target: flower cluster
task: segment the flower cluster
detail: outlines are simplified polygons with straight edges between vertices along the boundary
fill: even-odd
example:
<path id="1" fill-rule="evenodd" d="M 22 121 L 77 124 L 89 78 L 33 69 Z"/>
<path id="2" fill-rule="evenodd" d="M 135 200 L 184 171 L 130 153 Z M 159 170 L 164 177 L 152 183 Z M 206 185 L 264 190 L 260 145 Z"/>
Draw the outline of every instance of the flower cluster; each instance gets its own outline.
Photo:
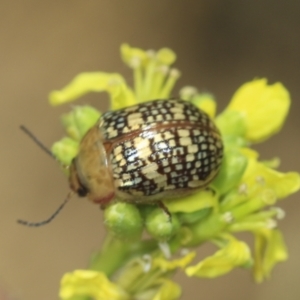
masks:
<path id="1" fill-rule="evenodd" d="M 289 93 L 280 82 L 269 86 L 266 79 L 256 79 L 243 85 L 237 90 L 226 109 L 216 117 L 216 103 L 212 95 L 199 93 L 195 87 L 185 87 L 180 90 L 180 98 L 193 103 L 212 117 L 221 132 L 225 148 L 224 159 L 220 172 L 210 186 L 210 190 L 201 191 L 191 196 L 163 202 L 172 215 L 171 221 L 162 210 L 154 206 L 146 206 L 117 202 L 106 208 L 104 213 L 105 223 L 108 233 L 101 250 L 93 256 L 88 270 L 79 270 L 65 274 L 61 282 L 60 296 L 62 300 L 113 299 L 179 299 L 181 292 L 180 286 L 169 278 L 180 268 L 189 276 L 212 278 L 225 274 L 237 267 L 251 269 L 256 280 L 260 282 L 269 276 L 272 269 L 278 262 L 286 260 L 288 256 L 283 237 L 277 226 L 278 220 L 284 216 L 284 211 L 274 205 L 279 201 L 300 189 L 300 175 L 295 172 L 282 173 L 276 170 L 280 162 L 276 158 L 266 161 L 259 160 L 259 154 L 249 146 L 265 140 L 280 130 L 287 115 L 290 104 Z M 173 87 L 180 75 L 179 71 L 171 67 L 177 57 L 172 50 L 165 48 L 156 51 L 146 51 L 123 44 L 121 48 L 122 59 L 134 72 L 134 88 L 129 87 L 120 74 L 99 72 L 85 73 L 80 74 L 68 85 L 60 91 L 53 91 L 50 95 L 50 104 L 57 105 L 72 101 L 89 92 L 107 92 L 110 97 L 111 109 L 117 109 L 152 99 L 169 99 Z M 71 112 L 63 116 L 62 120 L 68 136 L 53 145 L 52 152 L 62 164 L 68 166 L 77 153 L 80 142 L 85 134 L 96 122 L 102 113 L 89 106 L 75 106 Z M 215 253 L 199 262 L 195 261 L 196 247 L 206 242 L 211 242 L 218 248 Z M 253 234 L 255 242 L 253 250 L 243 241 L 236 238 L 234 233 L 247 231 Z M 141 236 L 146 229 L 147 235 Z"/>

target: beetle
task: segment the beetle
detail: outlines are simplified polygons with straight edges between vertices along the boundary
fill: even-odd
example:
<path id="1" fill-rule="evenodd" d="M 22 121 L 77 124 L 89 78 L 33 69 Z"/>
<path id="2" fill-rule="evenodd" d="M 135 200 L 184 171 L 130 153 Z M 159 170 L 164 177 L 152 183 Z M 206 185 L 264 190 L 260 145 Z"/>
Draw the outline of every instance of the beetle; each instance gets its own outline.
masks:
<path id="1" fill-rule="evenodd" d="M 81 141 L 78 154 L 73 160 L 70 166 L 69 184 L 71 189 L 81 197 L 87 196 L 89 200 L 104 207 L 114 200 L 148 204 L 158 202 L 165 199 L 170 199 L 189 195 L 208 186 L 220 169 L 223 155 L 223 145 L 221 136 L 219 131 L 209 116 L 189 101 L 174 98 L 166 100 L 162 99 L 145 102 L 129 107 L 104 113 L 96 124 L 89 130 Z"/>
<path id="2" fill-rule="evenodd" d="M 161 201 L 189 195 L 201 189 L 205 189 L 219 172 L 223 156 L 223 142 L 219 131 L 209 116 L 189 101 L 174 98 L 166 100 L 159 99 L 141 103 L 130 107 L 104 113 L 99 120 L 86 134 L 81 141 L 77 156 L 72 160 L 69 170 L 69 183 L 71 191 L 56 211 L 46 220 L 39 222 L 31 222 L 24 220 L 16 220 L 20 224 L 31 227 L 38 227 L 52 221 L 69 200 L 73 191 L 81 197 L 85 197 L 104 208 L 113 201 L 126 201 L 131 203 L 144 204 L 156 203 L 171 217 L 170 213 Z M 25 127 L 19 127 L 46 153 L 55 158 L 53 154 Z"/>

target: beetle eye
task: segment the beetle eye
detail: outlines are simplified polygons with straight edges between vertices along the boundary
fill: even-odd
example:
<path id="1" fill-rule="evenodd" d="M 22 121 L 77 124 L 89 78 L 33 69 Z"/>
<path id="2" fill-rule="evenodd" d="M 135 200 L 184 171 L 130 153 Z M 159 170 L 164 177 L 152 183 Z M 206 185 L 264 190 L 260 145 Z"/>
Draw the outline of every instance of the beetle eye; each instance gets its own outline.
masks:
<path id="1" fill-rule="evenodd" d="M 86 196 L 88 192 L 87 188 L 83 187 L 85 186 L 81 186 L 77 189 L 76 193 L 77 191 L 77 193 L 80 197 L 84 197 Z"/>

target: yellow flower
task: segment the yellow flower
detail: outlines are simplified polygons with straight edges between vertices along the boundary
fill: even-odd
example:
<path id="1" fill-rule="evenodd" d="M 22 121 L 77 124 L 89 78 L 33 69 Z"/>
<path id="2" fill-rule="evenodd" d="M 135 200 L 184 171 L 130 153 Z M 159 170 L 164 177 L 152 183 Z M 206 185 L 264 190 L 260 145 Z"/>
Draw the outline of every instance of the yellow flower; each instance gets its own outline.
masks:
<path id="1" fill-rule="evenodd" d="M 111 103 L 111 109 L 117 109 L 132 105 L 137 102 L 133 92 L 126 83 L 123 77 L 119 74 L 114 73 L 94 72 L 86 72 L 78 75 L 66 86 L 62 89 L 58 91 L 51 92 L 49 96 L 49 100 L 52 105 L 58 105 L 73 101 L 82 96 L 88 93 L 93 92 L 108 92 L 112 100 Z"/>
<path id="2" fill-rule="evenodd" d="M 246 148 L 241 148 L 239 151 L 247 161 L 247 165 L 236 187 L 231 189 L 230 193 L 226 194 L 221 204 L 221 212 L 231 211 L 233 213 L 242 213 L 243 216 L 248 213 L 253 212 L 264 207 L 275 204 L 278 199 L 282 199 L 299 190 L 300 186 L 300 175 L 296 172 L 290 172 L 284 173 L 274 170 L 266 165 L 267 164 L 258 161 L 258 153 L 252 149 Z M 227 174 L 231 174 L 229 170 Z"/>
<path id="3" fill-rule="evenodd" d="M 227 108 L 227 110 L 239 112 L 245 120 L 246 126 L 246 139 L 253 142 L 259 142 L 269 137 L 280 130 L 287 115 L 290 105 L 290 97 L 288 92 L 284 86 L 280 83 L 276 83 L 272 85 L 267 85 L 267 79 L 257 79 L 243 85 L 237 90 Z"/>
<path id="4" fill-rule="evenodd" d="M 60 298 L 62 300 L 75 300 L 84 299 L 84 297 L 91 297 L 96 300 L 129 300 L 132 298 L 125 291 L 115 284 L 110 281 L 104 273 L 102 273 L 90 270 L 77 270 L 72 273 L 68 273 L 64 275 L 61 281 Z"/>
<path id="5" fill-rule="evenodd" d="M 141 49 L 131 47 L 127 44 L 123 44 L 121 47 L 121 55 L 123 60 L 134 72 L 134 88 L 137 102 L 148 101 L 146 100 L 168 98 L 171 90 L 179 76 L 179 72 L 169 68 L 171 64 L 173 64 L 176 59 L 176 54 L 171 49 L 163 48 L 156 52 L 152 50 L 145 51 Z"/>
<path id="6" fill-rule="evenodd" d="M 139 206 L 134 203 L 112 203 L 105 211 L 105 220 L 109 233 L 102 250 L 91 263 L 90 268 L 97 271 L 79 270 L 63 276 L 60 294 L 61 300 L 86 300 L 86 296 L 95 299 L 142 299 L 165 300 L 179 299 L 181 292 L 180 287 L 168 278 L 178 269 L 184 269 L 188 276 L 212 278 L 225 274 L 237 267 L 252 267 L 253 262 L 250 249 L 246 243 L 230 235 L 235 232 L 246 231 L 253 233 L 255 237 L 255 243 L 253 271 L 255 279 L 259 282 L 268 277 L 275 264 L 287 258 L 287 251 L 281 234 L 276 228 L 279 209 L 271 206 L 277 202 L 300 189 L 300 174 L 295 172 L 282 173 L 274 169 L 280 160 L 260 161 L 258 153 L 249 147 L 249 143 L 262 141 L 274 134 L 282 127 L 290 106 L 289 93 L 280 82 L 269 86 L 266 79 L 256 79 L 241 86 L 234 95 L 227 108 L 216 117 L 216 102 L 211 94 L 198 92 L 196 88 L 187 86 L 180 90 L 180 98 L 191 102 L 208 114 L 215 122 L 221 133 L 225 149 L 221 170 L 208 189 L 192 195 L 172 200 L 162 200 L 171 215 L 152 205 Z M 122 59 L 133 71 L 135 85 L 131 88 L 120 74 L 99 72 L 83 73 L 74 78 L 64 89 L 50 93 L 50 104 L 57 105 L 72 101 L 89 92 L 108 92 L 110 100 L 110 109 L 118 109 L 150 100 L 159 99 L 168 99 L 176 82 L 180 75 L 179 71 L 170 66 L 176 61 L 176 55 L 171 49 L 163 48 L 157 51 L 140 49 L 124 44 L 120 47 Z M 62 164 L 68 166 L 76 155 L 80 140 L 102 114 L 89 107 L 77 108 L 62 118 L 68 136 L 53 145 L 52 151 Z M 190 252 L 181 258 L 173 259 L 172 254 L 189 247 L 198 246 L 205 242 L 211 242 L 219 246 L 219 251 L 194 265 L 190 266 L 196 252 Z M 144 229 L 149 232 L 146 240 L 141 238 Z M 130 239 L 131 243 L 124 245 L 120 241 Z M 114 282 L 110 281 L 107 276 L 114 278 Z M 163 257 L 162 252 L 170 258 Z"/>
<path id="7" fill-rule="evenodd" d="M 147 100 L 168 98 L 172 89 L 180 75 L 179 71 L 175 69 L 169 69 L 169 67 L 176 59 L 176 54 L 171 50 L 167 48 L 163 48 L 156 52 L 152 51 L 146 51 L 136 48 L 132 48 L 127 44 L 123 44 L 121 47 L 122 58 L 130 67 L 134 69 L 135 85 L 134 91 L 129 87 L 122 76 L 116 73 L 94 72 L 90 72 L 82 73 L 77 76 L 66 86 L 63 89 L 51 92 L 49 96 L 49 100 L 52 105 L 58 105 L 72 101 L 90 92 L 108 92 L 110 96 L 111 109 L 115 110 Z"/>
<path id="8" fill-rule="evenodd" d="M 158 65 L 170 65 L 174 63 L 176 59 L 176 55 L 171 49 L 167 48 L 163 48 L 159 50 L 156 52 L 152 50 L 145 51 L 139 48 L 131 47 L 127 44 L 122 44 L 121 47 L 121 56 L 123 60 L 129 67 L 134 69 L 138 66 L 146 67 L 152 60 Z M 153 59 L 154 56 L 154 61 Z"/>
<path id="9" fill-rule="evenodd" d="M 251 155 L 248 149 L 243 150 L 248 159 L 248 165 L 241 181 L 249 187 L 261 187 L 255 192 L 257 193 L 261 190 L 267 188 L 273 190 L 277 198 L 281 199 L 286 197 L 291 194 L 299 190 L 300 186 L 300 178 L 299 173 L 295 172 L 282 173 L 274 170 L 268 167 L 263 163 L 259 162 L 255 156 L 254 158 L 253 151 Z"/>
<path id="10" fill-rule="evenodd" d="M 288 256 L 287 249 L 282 235 L 279 230 L 261 229 L 254 232 L 255 238 L 255 250 L 253 271 L 255 280 L 258 282 L 262 282 L 264 278 L 269 278 L 271 270 L 272 270 L 276 263 L 281 262 L 287 260 Z"/>
<path id="11" fill-rule="evenodd" d="M 158 291 L 154 297 L 153 300 L 174 300 L 179 299 L 179 298 L 181 295 L 181 289 L 179 285 L 172 281 L 168 279 L 161 279 L 156 283 L 160 284 L 160 287 Z"/>
<path id="12" fill-rule="evenodd" d="M 220 276 L 225 274 L 229 272 L 236 267 L 241 267 L 249 265 L 252 262 L 250 249 L 246 243 L 239 241 L 232 236 L 227 235 L 227 244 L 213 255 L 206 258 L 197 264 L 197 265 L 186 268 L 186 274 L 189 276 L 195 276 L 199 277 L 212 278 Z"/>

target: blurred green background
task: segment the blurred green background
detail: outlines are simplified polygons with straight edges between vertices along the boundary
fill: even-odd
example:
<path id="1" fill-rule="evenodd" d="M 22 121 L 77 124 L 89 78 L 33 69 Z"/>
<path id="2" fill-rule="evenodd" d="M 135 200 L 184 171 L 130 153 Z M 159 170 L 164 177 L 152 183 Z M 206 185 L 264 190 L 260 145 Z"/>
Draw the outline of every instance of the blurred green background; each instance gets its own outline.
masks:
<path id="1" fill-rule="evenodd" d="M 37 221 L 47 218 L 60 204 L 68 192 L 68 184 L 57 163 L 47 156 L 18 129 L 19 124 L 25 124 L 48 146 L 63 135 L 59 120 L 61 113 L 69 111 L 70 105 L 51 109 L 47 102 L 47 95 L 51 90 L 61 88 L 79 72 L 100 70 L 123 73 L 130 83 L 132 75 L 122 63 L 119 56 L 119 45 L 125 41 L 133 46 L 156 49 L 167 46 L 173 49 L 178 55 L 176 66 L 181 70 L 183 75 L 177 86 L 196 85 L 200 90 L 214 92 L 219 104 L 219 109 L 224 108 L 234 92 L 241 84 L 256 77 L 267 77 L 272 82 L 280 81 L 290 90 L 293 101 L 290 115 L 282 131 L 264 144 L 258 146 L 264 159 L 279 155 L 282 160 L 281 171 L 300 170 L 299 116 L 300 78 L 300 1 L 286 0 L 244 1 L 142 0 L 71 1 L 1 0 L 0 5 L 0 140 L 1 195 L 0 214 L 0 287 L 11 295 L 10 299 L 23 300 L 56 300 L 60 279 L 65 272 L 85 267 L 90 254 L 100 247 L 104 234 L 101 211 L 98 207 L 75 197 L 52 224 L 41 228 L 28 228 L 17 225 L 15 219 L 21 218 Z M 288 215 L 280 224 L 290 251 L 290 260 L 276 267 L 270 280 L 260 285 L 254 284 L 248 271 L 236 270 L 228 275 L 212 280 L 188 279 L 181 273 L 175 277 L 184 287 L 183 300 L 195 299 L 232 300 L 238 299 L 249 300 L 300 300 L 300 238 L 299 193 L 281 204 Z M 107 109 L 107 94 L 94 94 L 83 99 L 82 103 L 92 103 L 102 109 Z M 200 258 L 212 252 L 214 248 L 204 247 L 199 253 Z"/>

